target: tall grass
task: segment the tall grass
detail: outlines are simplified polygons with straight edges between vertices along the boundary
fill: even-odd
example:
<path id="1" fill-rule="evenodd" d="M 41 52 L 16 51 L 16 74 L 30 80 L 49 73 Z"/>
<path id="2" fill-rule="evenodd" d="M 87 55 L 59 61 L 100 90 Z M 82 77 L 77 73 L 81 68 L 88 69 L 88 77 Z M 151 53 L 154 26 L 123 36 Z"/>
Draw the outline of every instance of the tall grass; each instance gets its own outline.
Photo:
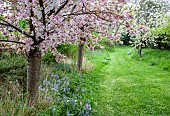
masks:
<path id="1" fill-rule="evenodd" d="M 156 66 L 162 69 L 163 70 L 170 71 L 170 51 L 168 50 L 162 50 L 152 49 L 147 48 L 143 49 L 143 57 L 139 58 L 141 57 L 138 57 L 136 53 L 134 53 L 132 54 L 132 58 L 137 60 L 140 61 L 144 62 L 151 66 Z"/>

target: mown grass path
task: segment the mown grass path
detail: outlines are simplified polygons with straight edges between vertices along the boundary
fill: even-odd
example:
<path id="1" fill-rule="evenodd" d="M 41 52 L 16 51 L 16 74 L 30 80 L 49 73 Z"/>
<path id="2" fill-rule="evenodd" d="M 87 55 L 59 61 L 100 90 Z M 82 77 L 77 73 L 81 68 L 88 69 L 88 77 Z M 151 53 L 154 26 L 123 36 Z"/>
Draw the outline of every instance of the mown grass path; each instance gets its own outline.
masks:
<path id="1" fill-rule="evenodd" d="M 163 70 L 155 66 L 151 66 L 143 62 L 131 59 L 132 56 L 128 55 L 128 51 L 129 52 L 131 48 L 115 48 L 116 52 L 109 52 L 109 56 L 111 60 L 108 64 L 101 68 L 99 72 L 99 76 L 102 77 L 103 81 L 101 81 L 99 88 L 99 98 L 97 108 L 97 112 L 96 116 L 151 116 L 159 116 L 157 115 L 166 116 L 170 116 L 170 72 L 166 71 Z"/>

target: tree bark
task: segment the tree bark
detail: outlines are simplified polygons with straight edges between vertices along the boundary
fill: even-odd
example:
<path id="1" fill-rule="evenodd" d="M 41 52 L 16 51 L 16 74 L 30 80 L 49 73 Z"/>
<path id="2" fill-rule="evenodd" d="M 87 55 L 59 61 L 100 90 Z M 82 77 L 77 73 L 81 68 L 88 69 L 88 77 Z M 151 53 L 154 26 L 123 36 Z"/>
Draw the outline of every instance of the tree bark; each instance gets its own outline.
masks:
<path id="1" fill-rule="evenodd" d="M 138 54 L 141 58 L 142 54 L 142 40 L 140 40 L 140 42 L 138 50 Z"/>
<path id="2" fill-rule="evenodd" d="M 28 93 L 27 98 L 27 106 L 30 106 L 28 107 L 32 106 L 37 103 L 38 97 L 38 86 L 40 77 L 40 73 L 41 59 L 41 55 L 40 51 L 38 47 L 37 47 L 29 53 L 28 60 L 27 78 L 27 89 Z"/>
<path id="3" fill-rule="evenodd" d="M 78 62 L 77 60 L 78 71 L 81 71 L 82 70 L 83 56 L 84 43 L 85 42 L 80 40 L 79 44 L 78 45 Z"/>
<path id="4" fill-rule="evenodd" d="M 1 48 L 0 49 L 0 58 L 2 56 L 2 52 L 3 52 Z"/>

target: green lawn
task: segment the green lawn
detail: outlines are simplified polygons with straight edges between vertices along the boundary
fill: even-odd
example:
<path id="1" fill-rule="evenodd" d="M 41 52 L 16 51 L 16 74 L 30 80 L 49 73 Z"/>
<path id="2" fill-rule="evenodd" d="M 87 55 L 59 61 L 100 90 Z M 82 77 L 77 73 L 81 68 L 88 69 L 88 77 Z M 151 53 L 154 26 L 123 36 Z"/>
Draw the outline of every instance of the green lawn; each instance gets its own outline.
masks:
<path id="1" fill-rule="evenodd" d="M 100 67 L 97 72 L 98 76 L 102 78 L 102 80 L 99 84 L 99 96 L 97 96 L 98 100 L 98 104 L 96 108 L 97 110 L 96 116 L 113 116 L 117 115 L 126 116 L 144 116 L 151 115 L 155 116 L 160 115 L 166 116 L 170 115 L 170 71 L 161 67 L 165 62 L 166 67 L 170 66 L 170 51 L 159 51 L 146 49 L 144 52 L 143 58 L 138 58 L 134 54 L 128 55 L 128 52 L 133 48 L 127 47 L 116 47 L 114 52 L 103 52 L 93 55 L 93 61 L 96 67 Z M 108 61 L 106 65 L 101 66 L 100 60 L 105 58 L 107 56 Z M 150 62 L 155 58 L 156 55 L 158 60 L 159 64 L 153 66 Z M 166 60 L 161 60 L 166 56 Z"/>

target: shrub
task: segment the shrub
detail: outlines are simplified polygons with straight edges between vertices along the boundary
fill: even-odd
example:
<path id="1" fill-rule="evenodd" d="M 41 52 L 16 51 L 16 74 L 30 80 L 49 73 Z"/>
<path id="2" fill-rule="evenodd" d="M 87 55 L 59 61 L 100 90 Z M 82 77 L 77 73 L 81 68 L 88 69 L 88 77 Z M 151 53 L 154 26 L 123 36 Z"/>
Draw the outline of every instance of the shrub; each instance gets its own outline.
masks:
<path id="1" fill-rule="evenodd" d="M 124 33 L 126 32 L 122 33 L 121 39 L 119 40 L 123 41 L 123 45 L 130 45 L 131 37 L 129 34 L 130 33 Z"/>
<path id="2" fill-rule="evenodd" d="M 62 44 L 61 46 L 60 44 L 57 48 L 58 51 L 66 56 L 70 58 L 74 58 L 77 54 L 78 47 L 76 46 L 78 45 L 68 44 Z"/>
<path id="3" fill-rule="evenodd" d="M 48 64 L 52 62 L 56 62 L 55 57 L 52 53 L 53 52 L 49 51 L 45 53 L 42 57 L 42 61 Z"/>
<path id="4" fill-rule="evenodd" d="M 110 39 L 106 37 L 102 37 L 100 42 L 98 43 L 105 48 L 107 50 L 109 50 L 115 46 L 115 41 L 108 40 Z M 96 48 L 97 48 L 97 47 L 96 46 Z"/>
<path id="5" fill-rule="evenodd" d="M 151 30 L 151 33 L 149 41 L 149 45 L 151 48 L 164 49 L 170 50 L 170 30 L 169 26 L 170 28 L 170 23 L 168 23 L 163 27 L 161 27 L 154 29 Z"/>

